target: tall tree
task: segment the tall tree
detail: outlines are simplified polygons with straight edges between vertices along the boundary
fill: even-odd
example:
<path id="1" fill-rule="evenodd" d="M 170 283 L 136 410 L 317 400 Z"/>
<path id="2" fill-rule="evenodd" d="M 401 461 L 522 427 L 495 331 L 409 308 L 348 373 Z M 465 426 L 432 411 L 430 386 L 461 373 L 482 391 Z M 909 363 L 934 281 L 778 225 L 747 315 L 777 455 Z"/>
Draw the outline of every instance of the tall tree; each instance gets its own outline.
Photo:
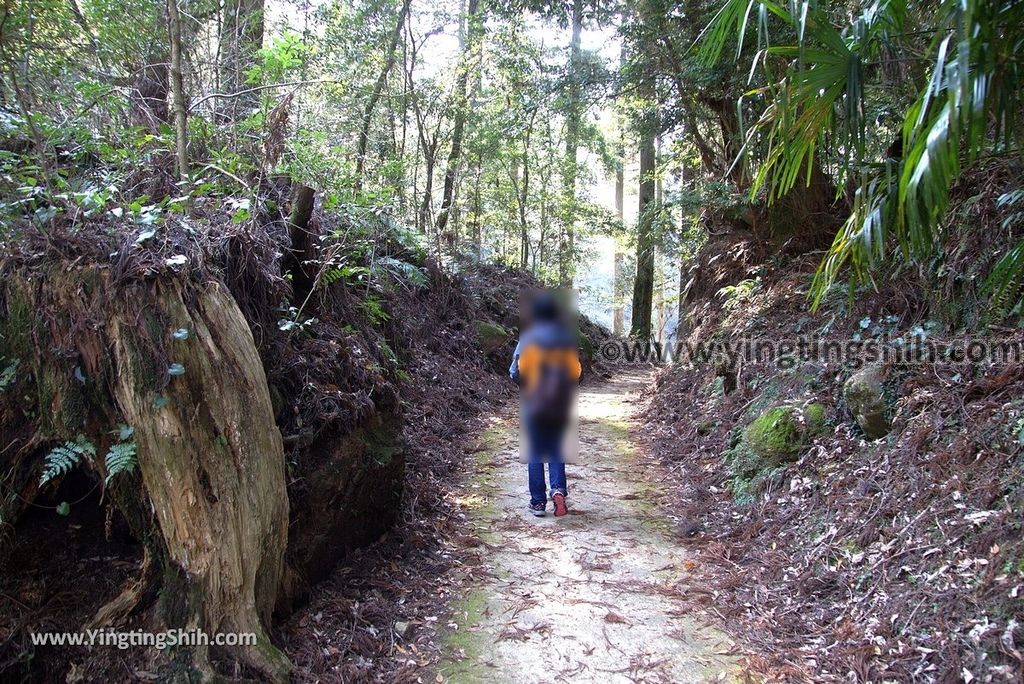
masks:
<path id="1" fill-rule="evenodd" d="M 613 303 L 612 310 L 613 334 L 620 335 L 624 333 L 624 309 L 625 291 L 624 256 L 618 237 L 613 239 Z M 618 163 L 616 171 L 615 198 L 616 212 L 620 225 L 624 226 L 625 218 L 624 208 L 625 182 L 625 153 L 624 134 L 620 132 L 620 139 L 618 147 Z"/>
<path id="2" fill-rule="evenodd" d="M 357 191 L 361 189 L 364 174 L 370 127 L 375 109 L 383 93 L 388 76 L 394 66 L 397 49 L 411 4 L 411 0 L 404 0 L 388 45 L 385 62 L 363 110 L 362 118 L 358 141 L 355 176 L 355 186 Z"/>
<path id="3" fill-rule="evenodd" d="M 258 54 L 263 42 L 264 26 L 264 0 L 225 0 L 220 36 L 221 74 L 221 87 L 224 92 L 242 94 L 236 97 L 227 98 L 223 114 L 228 121 L 237 122 L 258 106 L 259 96 L 256 91 L 243 93 L 247 88 L 247 72 L 258 64 Z"/>
<path id="4" fill-rule="evenodd" d="M 482 29 L 482 22 L 478 19 L 479 0 L 468 0 L 464 17 L 465 29 L 459 34 L 462 38 L 461 55 L 456 85 L 456 101 L 451 145 L 446 168 L 442 201 L 437 220 L 436 232 L 440 236 L 445 236 L 452 245 L 455 241 L 454 237 L 447 234 L 455 197 L 456 183 L 461 159 L 466 120 L 470 113 L 469 100 L 469 77 L 472 70 L 479 67 L 473 57 L 478 54 L 477 45 Z"/>
<path id="5" fill-rule="evenodd" d="M 181 20 L 177 0 L 167 0 L 168 18 L 168 28 L 171 60 L 170 69 L 170 75 L 173 107 L 177 165 L 178 176 L 183 181 L 187 179 L 189 173 L 187 120 L 182 71 L 182 53 Z"/>
<path id="6" fill-rule="evenodd" d="M 612 320 L 613 334 L 622 335 L 625 330 L 624 318 L 625 298 L 625 257 L 619 240 L 616 236 L 613 240 L 613 291 Z M 626 154 L 624 118 L 620 110 L 616 117 L 618 132 L 615 195 L 616 214 L 621 228 L 625 228 L 625 172 Z M 625 75 L 624 69 L 627 59 L 627 42 L 623 36 L 620 47 L 619 66 L 619 77 L 624 81 Z M 626 17 L 624 10 L 620 14 L 620 26 L 624 24 Z"/>
<path id="7" fill-rule="evenodd" d="M 655 116 L 652 111 L 655 97 L 655 86 L 654 77 L 649 71 L 641 77 L 639 92 L 645 108 L 639 128 L 640 152 L 639 205 L 637 231 L 636 274 L 633 293 L 631 325 L 631 336 L 641 340 L 650 340 L 652 333 L 652 312 L 654 281 L 654 225 L 657 213 L 656 200 L 656 154 L 655 145 L 656 135 Z"/>
<path id="8" fill-rule="evenodd" d="M 653 335 L 660 345 L 663 341 L 664 331 L 666 323 L 664 289 L 665 289 L 664 252 L 660 239 L 656 239 L 654 246 L 654 275 L 653 316 L 654 320 Z M 661 170 L 663 161 L 662 154 L 662 141 L 660 135 L 656 138 L 655 153 L 655 167 L 656 171 L 655 190 L 655 210 L 659 224 L 662 217 L 662 211 L 664 204 L 664 188 Z"/>
<path id="9" fill-rule="evenodd" d="M 559 275 L 560 287 L 572 288 L 574 277 L 573 257 L 575 249 L 576 185 L 578 170 L 578 150 L 582 112 L 581 45 L 583 10 L 582 0 L 573 0 L 571 22 L 572 29 L 568 68 L 568 92 L 566 116 L 566 135 L 565 144 L 566 152 L 563 171 L 564 215 L 563 222 L 564 226 L 559 247 Z"/>

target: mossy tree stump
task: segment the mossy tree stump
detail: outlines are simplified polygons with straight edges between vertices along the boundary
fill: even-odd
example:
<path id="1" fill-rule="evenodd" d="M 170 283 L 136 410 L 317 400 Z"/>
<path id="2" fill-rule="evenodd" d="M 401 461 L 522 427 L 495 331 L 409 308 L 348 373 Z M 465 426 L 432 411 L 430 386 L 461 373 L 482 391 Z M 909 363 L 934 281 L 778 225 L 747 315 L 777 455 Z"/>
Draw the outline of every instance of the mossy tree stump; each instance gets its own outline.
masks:
<path id="1" fill-rule="evenodd" d="M 161 583 L 155 619 L 170 628 L 201 629 L 209 635 L 226 632 L 255 634 L 256 645 L 225 648 L 226 652 L 256 670 L 268 681 L 287 681 L 292 664 L 269 640 L 270 619 L 283 574 L 288 517 L 284 454 L 263 367 L 247 323 L 232 296 L 216 282 L 196 284 L 169 275 L 145 282 L 113 283 L 106 268 L 54 271 L 47 277 L 16 272 L 9 275 L 0 292 L 8 316 L 0 331 L 4 354 L 19 354 L 27 369 L 19 391 L 35 405 L 25 415 L 35 414 L 39 433 L 3 466 L 33 473 L 21 483 L 22 496 L 38 494 L 38 471 L 21 466 L 41 457 L 50 443 L 80 434 L 101 435 L 122 421 L 134 427 L 140 478 L 128 493 L 125 484 L 112 487 L 114 499 L 147 548 L 154 581 Z M 206 646 L 193 651 L 193 664 L 204 679 L 216 679 Z M 24 310 L 39 312 L 32 318 L 10 315 Z M 102 472 L 102 458 L 88 465 Z M 126 614 L 121 607 L 100 614 Z"/>

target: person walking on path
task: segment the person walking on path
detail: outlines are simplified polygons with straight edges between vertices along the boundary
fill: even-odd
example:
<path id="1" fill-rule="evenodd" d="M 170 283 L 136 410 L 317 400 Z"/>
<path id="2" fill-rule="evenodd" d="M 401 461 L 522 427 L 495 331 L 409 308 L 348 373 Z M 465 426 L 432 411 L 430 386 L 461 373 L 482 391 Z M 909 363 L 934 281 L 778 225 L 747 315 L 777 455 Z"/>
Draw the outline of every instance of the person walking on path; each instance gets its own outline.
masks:
<path id="1" fill-rule="evenodd" d="M 568 490 L 566 478 L 564 444 L 575 408 L 576 392 L 581 370 L 576 336 L 554 295 L 546 291 L 535 296 L 530 307 L 530 320 L 516 345 L 508 375 L 521 387 L 521 417 L 528 442 L 526 453 L 530 498 L 528 509 L 534 516 L 545 516 L 548 498 L 544 467 L 547 463 L 550 495 L 556 517 L 564 516 L 568 511 L 566 501 Z"/>

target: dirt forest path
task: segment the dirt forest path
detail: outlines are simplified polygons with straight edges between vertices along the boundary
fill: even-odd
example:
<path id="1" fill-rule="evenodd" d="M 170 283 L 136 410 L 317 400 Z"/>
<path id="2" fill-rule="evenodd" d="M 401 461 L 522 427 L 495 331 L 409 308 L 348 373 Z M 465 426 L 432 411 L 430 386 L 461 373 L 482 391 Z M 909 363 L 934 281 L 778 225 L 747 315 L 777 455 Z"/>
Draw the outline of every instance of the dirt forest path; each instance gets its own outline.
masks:
<path id="1" fill-rule="evenodd" d="M 525 465 L 519 461 L 517 421 L 515 415 L 496 416 L 483 436 L 475 472 L 470 475 L 467 497 L 476 501 L 470 520 L 483 542 L 490 579 L 456 606 L 453 624 L 445 644 L 446 658 L 439 671 L 445 682 L 681 682 L 730 681 L 737 665 L 730 639 L 698 621 L 680 597 L 688 562 L 686 552 L 672 539 L 670 522 L 647 501 L 657 475 L 637 464 L 641 455 L 631 440 L 635 397 L 649 379 L 647 371 L 627 371 L 604 383 L 583 388 L 580 397 L 580 462 L 568 466 L 570 515 L 555 519 L 549 504 L 547 517 L 537 519 L 527 512 Z"/>

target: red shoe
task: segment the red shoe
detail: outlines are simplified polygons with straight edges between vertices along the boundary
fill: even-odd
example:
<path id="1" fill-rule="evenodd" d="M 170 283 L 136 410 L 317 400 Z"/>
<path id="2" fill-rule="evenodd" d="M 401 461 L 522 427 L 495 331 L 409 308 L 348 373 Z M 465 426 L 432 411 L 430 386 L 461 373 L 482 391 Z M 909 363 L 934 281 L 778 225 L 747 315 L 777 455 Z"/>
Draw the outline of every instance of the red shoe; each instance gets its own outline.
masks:
<path id="1" fill-rule="evenodd" d="M 566 515 L 568 511 L 564 494 L 560 492 L 556 492 L 552 495 L 552 499 L 554 506 L 554 513 L 555 517 L 560 517 Z"/>

